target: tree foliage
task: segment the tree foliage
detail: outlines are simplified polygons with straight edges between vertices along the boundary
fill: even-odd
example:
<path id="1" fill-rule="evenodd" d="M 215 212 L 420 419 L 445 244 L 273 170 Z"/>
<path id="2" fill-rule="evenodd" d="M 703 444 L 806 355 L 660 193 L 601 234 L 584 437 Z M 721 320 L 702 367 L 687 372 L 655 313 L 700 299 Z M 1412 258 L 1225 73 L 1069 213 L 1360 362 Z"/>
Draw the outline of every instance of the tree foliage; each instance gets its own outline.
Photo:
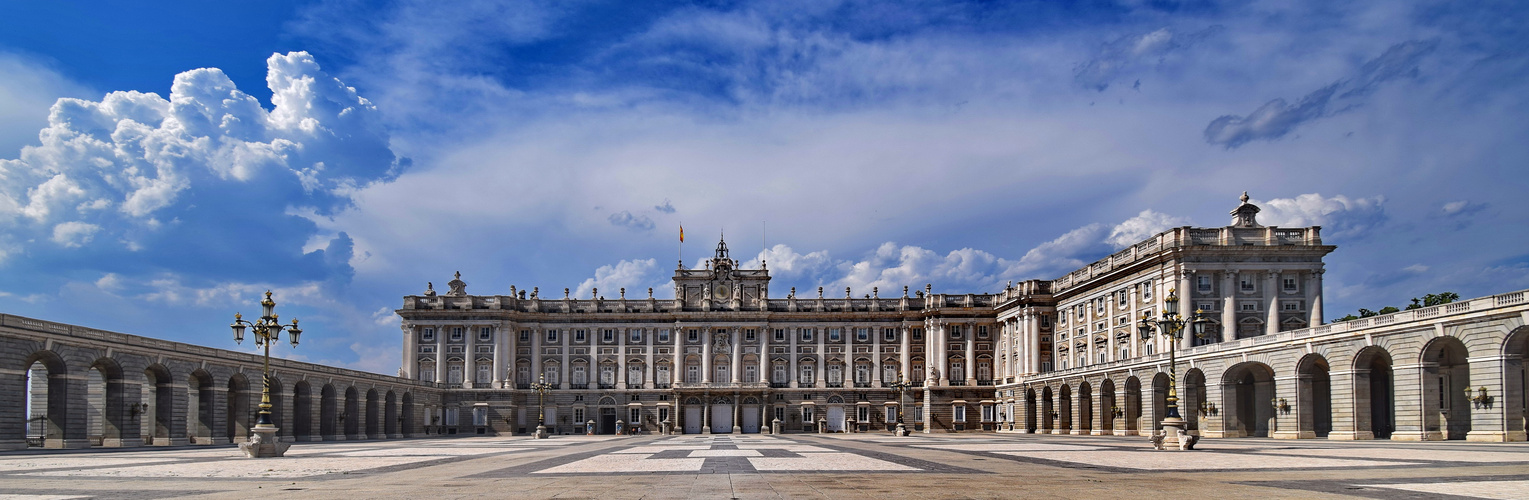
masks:
<path id="1" fill-rule="evenodd" d="M 1404 309 L 1411 310 L 1451 303 L 1459 299 L 1459 294 L 1452 292 L 1444 292 L 1436 294 L 1426 294 L 1421 299 L 1417 298 L 1411 299 L 1411 303 Z M 1402 310 L 1392 306 L 1386 306 L 1377 311 L 1363 308 L 1359 309 L 1357 315 L 1351 314 L 1332 320 L 1336 322 L 1347 321 L 1398 312 Z"/>

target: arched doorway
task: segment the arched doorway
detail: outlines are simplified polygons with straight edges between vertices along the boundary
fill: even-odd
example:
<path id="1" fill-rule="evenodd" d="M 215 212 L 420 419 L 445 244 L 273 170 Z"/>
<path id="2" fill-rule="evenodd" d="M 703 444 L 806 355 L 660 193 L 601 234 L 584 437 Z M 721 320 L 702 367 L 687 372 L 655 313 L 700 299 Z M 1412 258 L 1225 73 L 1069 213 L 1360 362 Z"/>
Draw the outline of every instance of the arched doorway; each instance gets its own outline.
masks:
<path id="1" fill-rule="evenodd" d="M 311 386 L 307 380 L 300 380 L 294 386 L 292 403 L 293 411 L 292 425 L 293 431 L 292 435 L 299 441 L 314 441 L 312 425 L 313 419 Z"/>
<path id="2" fill-rule="evenodd" d="M 92 446 L 120 447 L 124 445 L 123 426 L 125 418 L 123 407 L 124 391 L 123 371 L 115 360 L 103 357 L 97 360 L 91 367 L 87 374 L 86 392 L 87 438 Z M 139 436 L 130 433 L 129 445 L 138 444 Z M 128 412 L 132 416 L 136 416 L 138 412 Z"/>
<path id="3" fill-rule="evenodd" d="M 1222 382 L 1223 402 L 1220 412 L 1224 415 L 1225 437 L 1270 437 L 1270 422 L 1276 417 L 1272 401 L 1276 396 L 1272 369 L 1263 363 L 1255 362 L 1245 362 L 1233 366 L 1225 372 Z"/>
<path id="4" fill-rule="evenodd" d="M 1509 334 L 1504 344 L 1504 404 L 1506 441 L 1521 441 L 1526 439 L 1525 429 L 1529 429 L 1529 327 L 1519 327 Z"/>
<path id="5" fill-rule="evenodd" d="M 1140 435 L 1139 424 L 1142 416 L 1141 393 L 1141 385 L 1139 380 L 1136 376 L 1131 376 L 1126 379 L 1124 400 L 1125 404 L 1124 412 L 1125 416 L 1125 428 L 1127 435 Z"/>
<path id="6" fill-rule="evenodd" d="M 1169 376 L 1167 373 L 1159 372 L 1153 377 L 1152 385 L 1153 389 L 1152 428 L 1154 432 L 1162 428 L 1162 422 L 1167 416 L 1167 397 L 1169 390 Z"/>
<path id="7" fill-rule="evenodd" d="M 274 374 L 269 379 L 270 418 L 273 425 L 278 428 L 280 436 L 290 437 L 293 429 L 287 426 L 287 406 L 283 382 Z M 254 422 L 257 426 L 259 410 L 258 406 L 259 400 L 254 403 L 258 405 L 252 410 L 257 418 Z"/>
<path id="8" fill-rule="evenodd" d="M 1332 406 L 1329 367 L 1326 359 L 1318 354 L 1308 354 L 1298 361 L 1296 369 L 1296 406 L 1298 426 L 1298 437 L 1305 438 L 1309 437 L 1324 438 L 1328 437 L 1332 429 Z"/>
<path id="9" fill-rule="evenodd" d="M 1073 411 L 1072 391 L 1070 386 L 1063 384 L 1059 390 L 1058 403 L 1058 427 L 1054 433 L 1063 434 L 1070 433 L 1073 429 Z"/>
<path id="10" fill-rule="evenodd" d="M 330 441 L 342 439 L 339 433 L 338 425 L 339 415 L 337 392 L 334 386 L 326 383 L 321 389 L 320 400 L 320 432 L 322 440 Z"/>
<path id="11" fill-rule="evenodd" d="M 378 392 L 374 389 L 369 389 L 366 394 L 365 405 L 365 437 L 369 439 L 377 439 L 381 438 L 381 424 L 380 401 Z"/>
<path id="12" fill-rule="evenodd" d="M 1037 410 L 1037 396 L 1033 388 L 1027 388 L 1025 391 L 1025 412 L 1024 416 L 1025 420 L 1025 428 L 1028 433 L 1036 433 L 1038 429 Z"/>
<path id="13" fill-rule="evenodd" d="M 1466 347 L 1459 339 L 1446 336 L 1433 339 L 1426 344 L 1420 360 L 1423 368 L 1423 406 L 1424 438 L 1430 440 L 1464 440 L 1471 429 L 1471 402 L 1464 396 L 1465 391 L 1472 388 Z"/>
<path id="14" fill-rule="evenodd" d="M 827 432 L 845 432 L 845 411 L 843 398 L 837 395 L 833 395 L 828 398 L 827 402 L 828 404 L 826 422 L 826 428 Z"/>
<path id="15" fill-rule="evenodd" d="M 1051 387 L 1047 386 L 1042 388 L 1041 409 L 1041 425 L 1040 429 L 1042 433 L 1053 433 L 1055 428 L 1056 418 L 1053 400 L 1053 393 Z"/>
<path id="16" fill-rule="evenodd" d="M 385 438 L 398 438 L 400 435 L 399 425 L 402 423 L 398 413 L 397 397 L 394 391 L 390 390 L 385 393 L 383 418 Z"/>
<path id="17" fill-rule="evenodd" d="M 172 440 L 172 427 L 174 423 L 174 388 L 169 370 L 157 363 L 144 369 L 145 381 L 142 387 L 141 409 L 140 422 L 141 422 L 144 444 L 149 445 L 167 446 L 175 444 Z"/>
<path id="18" fill-rule="evenodd" d="M 188 376 L 187 432 L 192 444 L 214 444 L 213 433 L 215 418 L 215 394 L 213 378 L 208 372 L 199 368 Z"/>
<path id="19" fill-rule="evenodd" d="M 249 386 L 247 379 L 241 374 L 235 374 L 229 378 L 227 385 L 227 402 L 225 410 L 225 427 L 226 435 L 235 443 L 247 441 L 252 422 L 251 418 Z"/>
<path id="20" fill-rule="evenodd" d="M 1206 403 L 1206 381 L 1204 373 L 1198 368 L 1191 368 L 1185 372 L 1183 383 L 1179 388 L 1180 408 L 1181 417 L 1186 420 L 1186 429 L 1198 435 L 1201 414 L 1200 410 Z"/>
<path id="21" fill-rule="evenodd" d="M 1357 353 L 1354 364 L 1354 377 L 1355 439 L 1390 439 L 1395 429 L 1394 379 L 1391 354 L 1379 346 L 1368 346 Z"/>
<path id="22" fill-rule="evenodd" d="M 597 402 L 599 418 L 597 422 L 597 434 L 615 434 L 615 423 L 618 419 L 616 406 L 617 402 L 612 396 L 604 396 Z"/>
<path id="23" fill-rule="evenodd" d="M 1115 433 L 1116 427 L 1116 419 L 1115 414 L 1117 410 L 1120 410 L 1115 393 L 1115 385 L 1112 379 L 1105 378 L 1100 385 L 1100 408 L 1104 413 L 1103 418 L 1101 420 L 1100 433 L 1106 435 L 1111 435 Z"/>
<path id="24" fill-rule="evenodd" d="M 415 423 L 415 411 L 412 392 L 405 392 L 402 397 L 401 412 L 401 428 L 402 436 L 406 438 L 413 437 L 417 430 Z"/>
<path id="25" fill-rule="evenodd" d="M 1085 381 L 1080 383 L 1077 398 L 1079 421 L 1075 430 L 1074 434 L 1091 434 L 1093 431 L 1094 414 L 1092 394 L 1092 385 Z"/>
<path id="26" fill-rule="evenodd" d="M 699 398 L 691 397 L 686 400 L 683 412 L 683 433 L 688 434 L 701 434 L 703 425 L 702 408 L 703 403 Z"/>
<path id="27" fill-rule="evenodd" d="M 69 429 L 68 380 L 65 362 L 56 354 L 50 351 L 39 351 L 29 356 L 22 365 L 26 367 L 26 404 L 24 437 L 29 446 L 52 448 L 72 448 L 89 446 L 89 441 L 84 439 L 85 433 Z M 106 421 L 110 421 L 111 412 L 107 412 Z"/>
<path id="28" fill-rule="evenodd" d="M 355 440 L 362 439 L 361 432 L 362 419 L 360 414 L 361 404 L 359 391 L 356 387 L 350 386 L 345 390 L 344 406 L 340 415 L 340 419 L 344 434 L 346 440 Z"/>
<path id="29" fill-rule="evenodd" d="M 757 399 L 753 397 L 748 397 L 743 400 L 743 405 L 740 410 L 742 433 L 761 433 L 761 414 L 762 408 Z"/>

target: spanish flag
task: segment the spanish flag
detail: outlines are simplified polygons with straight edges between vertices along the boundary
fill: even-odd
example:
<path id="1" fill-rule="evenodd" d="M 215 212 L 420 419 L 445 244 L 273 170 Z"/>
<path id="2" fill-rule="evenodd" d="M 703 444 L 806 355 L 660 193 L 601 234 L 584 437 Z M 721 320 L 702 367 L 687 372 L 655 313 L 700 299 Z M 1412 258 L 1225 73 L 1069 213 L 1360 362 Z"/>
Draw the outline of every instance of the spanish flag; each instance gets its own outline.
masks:
<path id="1" fill-rule="evenodd" d="M 685 240 L 684 239 L 683 227 L 681 224 L 679 227 L 679 239 L 681 243 Z"/>

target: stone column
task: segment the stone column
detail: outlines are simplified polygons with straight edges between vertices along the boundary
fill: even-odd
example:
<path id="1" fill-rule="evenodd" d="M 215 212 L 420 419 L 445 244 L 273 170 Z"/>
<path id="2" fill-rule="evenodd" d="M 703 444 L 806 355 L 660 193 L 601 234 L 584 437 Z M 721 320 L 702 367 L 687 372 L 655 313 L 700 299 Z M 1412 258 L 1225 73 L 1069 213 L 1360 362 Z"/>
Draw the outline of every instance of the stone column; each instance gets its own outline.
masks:
<path id="1" fill-rule="evenodd" d="M 789 343 L 789 353 L 788 361 L 789 365 L 788 382 L 790 388 L 797 388 L 799 384 L 798 349 L 797 345 L 800 333 L 800 328 L 796 328 L 797 331 L 788 331 Z"/>
<path id="2" fill-rule="evenodd" d="M 1349 370 L 1333 370 L 1329 372 L 1332 408 L 1332 428 L 1328 436 L 1329 440 L 1365 440 L 1374 439 L 1373 426 L 1360 426 L 1360 416 L 1364 415 L 1367 420 L 1370 412 L 1370 395 L 1368 379 L 1369 368 Z"/>
<path id="3" fill-rule="evenodd" d="M 1495 353 L 1485 356 L 1468 358 L 1470 384 L 1467 388 L 1475 395 L 1478 387 L 1486 387 L 1488 395 L 1494 398 L 1491 408 L 1471 408 L 1471 429 L 1465 438 L 1469 441 L 1494 442 L 1523 441 L 1525 436 L 1521 418 L 1518 414 L 1522 404 L 1507 396 L 1509 386 L 1505 385 L 1505 379 L 1520 379 L 1517 366 L 1510 373 L 1507 369 L 1507 357 L 1499 353 Z M 1515 425 L 1509 427 L 1508 418 L 1510 412 L 1514 415 Z"/>
<path id="4" fill-rule="evenodd" d="M 1428 413 L 1424 398 L 1426 394 L 1423 385 L 1425 364 L 1393 364 L 1393 399 L 1395 426 L 1391 439 L 1401 441 L 1423 441 L 1440 438 L 1442 432 L 1436 429 L 1430 433 L 1424 419 L 1437 417 Z"/>
<path id="5" fill-rule="evenodd" d="M 655 376 L 656 364 L 656 356 L 655 352 L 656 342 L 656 330 L 653 332 L 648 332 L 646 328 L 642 328 L 642 334 L 644 338 L 645 354 L 644 381 L 642 389 L 651 389 L 656 387 L 656 380 Z"/>
<path id="6" fill-rule="evenodd" d="M 628 389 L 627 357 L 627 351 L 626 347 L 627 339 L 630 334 L 630 328 L 617 328 L 615 334 L 618 342 L 616 364 L 614 376 L 615 387 L 619 390 L 624 390 Z M 623 419 L 630 416 L 619 415 L 626 408 L 618 409 L 618 420 Z"/>
<path id="7" fill-rule="evenodd" d="M 741 347 L 742 342 L 741 329 L 737 327 L 730 328 L 731 353 L 729 361 L 729 369 L 731 377 L 731 383 L 736 384 L 741 383 L 742 364 Z M 736 407 L 738 403 L 735 401 L 734 406 Z"/>
<path id="8" fill-rule="evenodd" d="M 1280 311 L 1279 296 L 1281 292 L 1280 275 L 1278 271 L 1269 271 L 1265 276 L 1265 280 L 1266 287 L 1264 291 L 1264 298 L 1267 309 L 1266 314 L 1266 323 L 1265 334 L 1271 334 L 1277 333 L 1281 330 L 1280 319 Z"/>
<path id="9" fill-rule="evenodd" d="M 817 365 L 814 380 L 814 387 L 819 388 L 826 388 L 826 369 L 827 365 L 825 344 L 828 333 L 826 328 L 818 328 L 814 337 L 816 341 Z"/>
<path id="10" fill-rule="evenodd" d="M 560 343 L 561 361 L 560 368 L 561 372 L 560 381 L 560 388 L 565 390 L 571 388 L 571 345 L 572 329 L 564 329 L 559 336 Z M 588 374 L 586 371 L 586 384 L 588 381 Z"/>
<path id="11" fill-rule="evenodd" d="M 1221 341 L 1227 341 L 1238 339 L 1237 310 L 1236 298 L 1237 294 L 1236 270 L 1223 272 L 1221 284 L 1222 307 L 1221 314 L 1221 322 L 1222 328 Z"/>
<path id="12" fill-rule="evenodd" d="M 757 361 L 758 365 L 756 383 L 764 382 L 768 384 L 769 378 L 769 373 L 770 343 L 773 333 L 769 324 L 765 324 L 760 327 L 759 345 Z M 765 302 L 763 296 L 761 296 L 761 307 L 765 309 Z M 769 422 L 761 421 L 761 426 L 767 426 Z M 762 409 L 766 404 L 761 405 Z"/>
<path id="13" fill-rule="evenodd" d="M 702 431 L 702 434 L 711 434 L 711 417 L 710 413 L 713 405 L 709 394 L 704 396 L 701 403 L 702 407 L 701 423 L 700 427 Z"/>
<path id="14" fill-rule="evenodd" d="M 1030 339 L 1027 344 L 1030 351 L 1030 373 L 1039 373 L 1041 368 L 1040 345 L 1040 321 L 1042 312 L 1032 310 L 1027 315 L 1027 329 Z"/>
<path id="15" fill-rule="evenodd" d="M 479 334 L 478 330 L 485 327 L 480 325 L 464 326 L 464 365 L 463 382 L 462 387 L 467 388 L 477 387 L 476 367 L 477 368 L 476 342 Z"/>
<path id="16" fill-rule="evenodd" d="M 544 369 L 542 365 L 542 340 L 545 333 L 543 328 L 532 329 L 531 336 L 531 357 L 530 378 L 529 383 L 536 383 L 541 380 Z"/>
<path id="17" fill-rule="evenodd" d="M 683 376 L 685 369 L 683 362 L 684 356 L 684 346 L 683 342 L 684 334 L 683 330 L 677 322 L 672 334 L 673 350 L 673 358 L 670 379 L 671 388 L 678 381 L 683 380 Z"/>
<path id="18" fill-rule="evenodd" d="M 1315 326 L 1326 323 L 1323 311 L 1323 301 L 1322 278 L 1326 270 L 1318 268 L 1312 271 L 1308 274 L 1306 294 L 1307 305 L 1310 316 L 1308 325 Z"/>
<path id="19" fill-rule="evenodd" d="M 702 349 L 701 381 L 705 384 L 710 384 L 713 382 L 712 377 L 713 346 L 711 328 L 707 327 L 702 329 L 702 334 L 700 338 L 703 342 Z M 710 402 L 707 402 L 707 406 L 710 407 Z"/>
<path id="20" fill-rule="evenodd" d="M 900 368 L 899 372 L 903 374 L 905 380 L 923 379 L 924 374 L 911 373 L 911 335 L 910 328 L 906 326 L 902 326 L 899 332 L 900 336 L 899 343 L 899 356 Z M 899 405 L 903 404 L 899 401 Z"/>
<path id="21" fill-rule="evenodd" d="M 493 342 L 493 365 L 491 377 L 491 388 L 506 388 L 505 378 L 507 373 L 507 362 L 513 355 L 508 346 L 513 334 L 513 327 L 503 324 L 495 327 Z"/>
<path id="22" fill-rule="evenodd" d="M 400 368 L 400 377 L 413 380 L 418 380 L 418 335 L 415 333 L 413 324 L 409 322 L 402 322 L 401 327 L 404 339 L 404 346 Z"/>
<path id="23" fill-rule="evenodd" d="M 937 328 L 934 333 L 935 337 L 935 348 L 931 355 L 932 359 L 928 361 L 934 362 L 939 369 L 939 377 L 937 385 L 944 386 L 949 386 L 949 380 L 948 335 L 947 329 L 947 325 L 943 323 L 937 323 Z M 926 414 L 926 425 L 929 421 L 931 416 Z"/>
<path id="24" fill-rule="evenodd" d="M 732 425 L 731 434 L 741 434 L 741 425 L 740 418 L 742 402 L 741 395 L 738 393 L 734 393 L 733 397 L 732 412 Z"/>
<path id="25" fill-rule="evenodd" d="M 1181 316 L 1187 319 L 1192 315 L 1195 309 L 1194 304 L 1194 271 L 1186 269 L 1180 273 L 1178 286 L 1179 310 Z M 1183 332 L 1182 338 L 1178 340 L 1178 349 L 1187 349 L 1193 347 L 1193 332 L 1192 328 L 1186 328 L 1187 331 Z"/>
<path id="26" fill-rule="evenodd" d="M 448 358 L 446 346 L 447 333 L 442 325 L 434 325 L 433 327 L 436 331 L 435 337 L 436 343 L 436 375 L 435 382 L 438 384 L 447 384 L 447 360 Z"/>
<path id="27" fill-rule="evenodd" d="M 976 367 L 977 369 L 975 350 L 976 324 L 969 323 L 965 325 L 964 339 L 965 345 L 964 353 L 965 363 L 964 369 L 965 382 L 966 386 L 976 386 Z"/>
<path id="28" fill-rule="evenodd" d="M 1273 403 L 1269 407 L 1271 413 L 1268 426 L 1268 436 L 1277 439 L 1290 439 L 1313 438 L 1315 433 L 1304 436 L 1300 428 L 1302 412 L 1308 410 L 1298 392 L 1299 385 L 1306 385 L 1305 389 L 1309 391 L 1310 384 L 1298 384 L 1297 377 L 1288 375 L 1284 376 L 1276 375 L 1274 379 L 1274 389 L 1268 398 L 1271 402 L 1278 398 L 1285 398 L 1288 404 L 1294 408 L 1288 413 L 1283 413 Z M 1255 408 L 1265 408 L 1261 400 L 1264 396 L 1255 383 Z"/>
<path id="29" fill-rule="evenodd" d="M 881 327 L 867 327 L 871 330 L 870 335 L 872 342 L 872 360 L 871 387 L 878 388 L 882 387 L 883 370 L 881 349 L 880 344 L 884 335 Z"/>

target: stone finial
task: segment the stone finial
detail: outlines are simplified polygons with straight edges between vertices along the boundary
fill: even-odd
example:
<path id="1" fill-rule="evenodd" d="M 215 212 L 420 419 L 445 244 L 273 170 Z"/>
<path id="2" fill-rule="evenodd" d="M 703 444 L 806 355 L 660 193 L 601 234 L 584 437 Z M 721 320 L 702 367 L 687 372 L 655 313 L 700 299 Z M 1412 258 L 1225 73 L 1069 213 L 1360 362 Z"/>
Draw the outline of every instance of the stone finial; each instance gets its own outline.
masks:
<path id="1" fill-rule="evenodd" d="M 568 299 L 570 296 L 570 289 L 566 287 L 565 286 L 564 292 L 565 290 L 565 299 Z"/>
<path id="2" fill-rule="evenodd" d="M 851 288 L 847 286 L 846 289 L 846 299 L 850 299 L 852 297 Z"/>
<path id="3" fill-rule="evenodd" d="M 592 287 L 591 294 L 591 298 L 593 299 L 598 298 L 598 288 L 596 287 Z"/>
<path id="4" fill-rule="evenodd" d="M 653 299 L 653 288 L 649 287 L 647 290 L 647 294 L 649 299 Z"/>
<path id="5" fill-rule="evenodd" d="M 872 296 L 878 298 L 879 298 L 879 287 L 873 287 L 873 291 Z"/>
<path id="6" fill-rule="evenodd" d="M 795 298 L 796 292 L 796 286 L 795 288 L 794 286 L 790 288 L 790 293 L 787 298 Z"/>
<path id="7" fill-rule="evenodd" d="M 818 298 L 823 298 L 823 287 L 819 286 L 817 289 L 818 294 Z"/>
<path id="8" fill-rule="evenodd" d="M 903 297 L 906 298 L 908 297 L 909 288 L 906 284 L 903 288 Z"/>
<path id="9" fill-rule="evenodd" d="M 1247 191 L 1244 191 L 1240 197 L 1241 198 L 1239 198 L 1242 203 L 1247 203 L 1250 199 L 1250 198 Z"/>
<path id="10" fill-rule="evenodd" d="M 1256 220 L 1256 214 L 1260 212 L 1260 208 L 1253 204 L 1249 203 L 1249 197 L 1246 191 L 1239 197 L 1241 204 L 1230 212 L 1233 217 L 1231 224 L 1234 227 L 1239 227 L 1252 228 L 1261 227 Z"/>

